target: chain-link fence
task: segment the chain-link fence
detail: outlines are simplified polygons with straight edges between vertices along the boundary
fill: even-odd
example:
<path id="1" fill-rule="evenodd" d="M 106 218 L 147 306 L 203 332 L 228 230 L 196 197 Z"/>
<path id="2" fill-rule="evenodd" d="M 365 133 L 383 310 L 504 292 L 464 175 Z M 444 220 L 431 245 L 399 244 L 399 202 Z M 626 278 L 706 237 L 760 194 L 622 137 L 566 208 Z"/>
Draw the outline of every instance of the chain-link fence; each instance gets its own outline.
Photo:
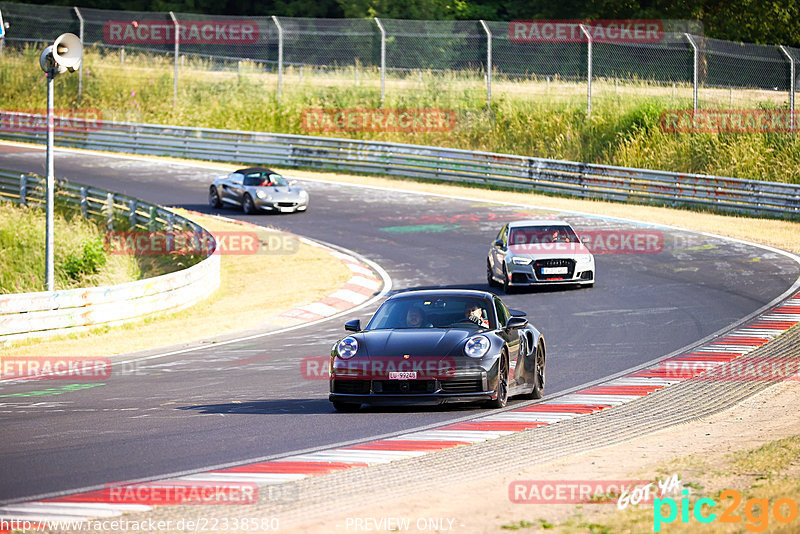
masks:
<path id="1" fill-rule="evenodd" d="M 171 72 L 176 99 L 182 72 L 192 68 L 210 72 L 260 72 L 278 96 L 304 83 L 359 86 L 380 91 L 381 103 L 388 92 L 413 91 L 429 83 L 483 90 L 487 101 L 498 95 L 515 93 L 549 101 L 584 99 L 590 115 L 593 100 L 655 96 L 673 98 L 676 107 L 737 108 L 764 106 L 794 108 L 800 49 L 729 42 L 704 37 L 698 25 L 659 21 L 631 21 L 627 30 L 625 21 L 583 24 L 560 21 L 425 21 L 382 19 L 322 19 L 279 17 L 233 17 L 178 13 L 116 11 L 71 7 L 45 6 L 0 2 L 0 12 L 7 26 L 2 46 L 44 45 L 63 32 L 79 34 L 86 48 L 105 56 L 118 55 L 121 66 L 134 57 L 146 55 L 149 66 Z"/>

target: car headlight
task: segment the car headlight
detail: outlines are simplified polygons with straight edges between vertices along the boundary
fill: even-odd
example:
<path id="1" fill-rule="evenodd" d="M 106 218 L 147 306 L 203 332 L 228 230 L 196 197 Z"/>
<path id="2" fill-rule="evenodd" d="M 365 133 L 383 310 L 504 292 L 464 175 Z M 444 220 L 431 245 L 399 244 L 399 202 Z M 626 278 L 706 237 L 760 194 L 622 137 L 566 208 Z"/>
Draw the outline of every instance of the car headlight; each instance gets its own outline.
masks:
<path id="1" fill-rule="evenodd" d="M 475 358 L 481 358 L 487 353 L 491 345 L 491 344 L 488 338 L 482 335 L 477 335 L 468 339 L 464 348 L 465 355 Z"/>
<path id="2" fill-rule="evenodd" d="M 350 336 L 348 336 L 340 341 L 337 346 L 337 355 L 342 359 L 348 359 L 353 357 L 356 353 L 358 349 L 358 343 L 356 339 Z"/>
<path id="3" fill-rule="evenodd" d="M 587 265 L 591 264 L 592 260 L 592 256 L 590 255 L 581 255 L 577 257 L 577 263 L 581 265 Z"/>
<path id="4" fill-rule="evenodd" d="M 265 200 L 271 200 L 271 196 L 269 196 L 267 192 L 263 190 L 259 190 L 256 192 L 256 196 L 260 199 Z"/>
<path id="5" fill-rule="evenodd" d="M 531 258 L 518 257 L 514 257 L 513 259 L 512 257 L 512 263 L 518 265 L 528 265 L 532 262 Z"/>
<path id="6" fill-rule="evenodd" d="M 299 198 L 303 200 L 309 199 L 308 198 L 308 194 L 305 190 L 301 190 L 299 193 Z"/>

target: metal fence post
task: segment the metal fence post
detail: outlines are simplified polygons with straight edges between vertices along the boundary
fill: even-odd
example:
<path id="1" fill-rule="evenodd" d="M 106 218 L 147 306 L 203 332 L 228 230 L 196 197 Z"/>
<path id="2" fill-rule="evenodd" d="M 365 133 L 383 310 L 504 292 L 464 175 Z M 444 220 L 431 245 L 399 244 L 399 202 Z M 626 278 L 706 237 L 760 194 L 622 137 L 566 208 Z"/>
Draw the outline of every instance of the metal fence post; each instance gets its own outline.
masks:
<path id="1" fill-rule="evenodd" d="M 113 230 L 114 210 L 114 200 L 113 193 L 108 192 L 106 200 L 107 218 L 107 226 L 108 230 Z"/>
<path id="2" fill-rule="evenodd" d="M 73 7 L 74 10 L 79 20 L 79 36 L 82 46 L 84 42 L 84 20 L 78 8 L 79 7 Z M 78 99 L 80 100 L 82 96 L 83 65 L 82 64 L 79 70 L 79 76 Z"/>
<path id="3" fill-rule="evenodd" d="M 381 64 L 381 105 L 383 104 L 385 95 L 385 83 L 386 61 L 386 33 L 384 28 L 380 20 L 377 17 L 374 19 L 380 31 L 381 35 L 381 56 L 380 60 Z"/>
<path id="4" fill-rule="evenodd" d="M 488 26 L 482 18 L 480 22 L 486 34 L 487 38 L 487 105 L 491 104 L 491 94 L 492 72 L 492 35 L 490 30 Z"/>
<path id="5" fill-rule="evenodd" d="M 24 174 L 20 174 L 20 203 L 23 205 L 27 205 L 27 176 Z"/>
<path id="6" fill-rule="evenodd" d="M 584 25 L 580 23 L 580 28 L 584 35 L 586 36 L 588 45 L 587 46 L 587 117 L 591 117 L 592 99 L 592 39 L 590 34 Z"/>
<path id="7" fill-rule="evenodd" d="M 277 17 L 273 15 L 272 18 L 278 30 L 278 80 L 277 97 L 280 101 L 282 90 L 283 66 L 283 29 Z"/>
<path id="8" fill-rule="evenodd" d="M 698 48 L 691 35 L 687 33 L 684 34 L 687 39 L 692 47 L 693 51 L 693 110 L 697 112 L 698 102 Z"/>
<path id="9" fill-rule="evenodd" d="M 786 50 L 785 46 L 780 45 L 780 48 L 789 61 L 790 70 L 789 68 L 790 82 L 789 86 L 790 120 L 790 128 L 794 131 L 795 125 L 795 80 L 796 72 L 795 61 L 792 55 Z"/>
<path id="10" fill-rule="evenodd" d="M 136 200 L 129 200 L 129 225 L 130 229 L 135 229 L 137 222 L 137 217 L 136 212 L 138 205 Z"/>
<path id="11" fill-rule="evenodd" d="M 88 193 L 86 187 L 80 187 L 80 207 L 81 213 L 83 218 L 88 218 Z"/>
<path id="12" fill-rule="evenodd" d="M 177 19 L 171 10 L 169 13 L 174 25 L 174 73 L 173 96 L 173 105 L 177 104 L 178 77 L 179 59 L 179 42 L 180 38 L 179 25 Z"/>

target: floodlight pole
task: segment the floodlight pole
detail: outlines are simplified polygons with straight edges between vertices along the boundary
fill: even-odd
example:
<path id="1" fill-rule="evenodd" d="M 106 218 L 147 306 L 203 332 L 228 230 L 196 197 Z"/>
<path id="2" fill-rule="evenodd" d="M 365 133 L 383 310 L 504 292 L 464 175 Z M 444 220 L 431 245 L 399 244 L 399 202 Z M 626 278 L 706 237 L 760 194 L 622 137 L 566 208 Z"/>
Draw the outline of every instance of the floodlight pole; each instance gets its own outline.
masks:
<path id="1" fill-rule="evenodd" d="M 375 17 L 374 19 L 379 29 L 381 36 L 380 62 L 381 76 L 381 89 L 380 96 L 381 106 L 383 106 L 385 94 L 385 84 L 386 62 L 386 33 L 384 27 L 379 18 Z"/>
<path id="2" fill-rule="evenodd" d="M 46 73 L 47 79 L 47 134 L 46 165 L 47 169 L 46 184 L 46 291 L 54 291 L 54 222 L 53 218 L 54 204 L 54 164 L 53 160 L 54 130 L 54 119 L 53 115 L 54 101 L 54 78 L 58 71 L 58 67 L 53 67 Z"/>
<path id="3" fill-rule="evenodd" d="M 78 35 L 82 45 L 83 44 L 84 34 L 84 19 L 81 14 L 78 7 L 74 7 L 74 10 L 79 20 L 79 33 Z M 81 100 L 82 96 L 83 76 L 83 72 L 82 67 L 79 71 L 78 99 Z"/>
<path id="4" fill-rule="evenodd" d="M 173 106 L 177 105 L 178 78 L 179 60 L 179 55 L 180 29 L 178 21 L 172 10 L 169 14 L 172 20 L 174 28 L 174 71 L 173 94 Z"/>

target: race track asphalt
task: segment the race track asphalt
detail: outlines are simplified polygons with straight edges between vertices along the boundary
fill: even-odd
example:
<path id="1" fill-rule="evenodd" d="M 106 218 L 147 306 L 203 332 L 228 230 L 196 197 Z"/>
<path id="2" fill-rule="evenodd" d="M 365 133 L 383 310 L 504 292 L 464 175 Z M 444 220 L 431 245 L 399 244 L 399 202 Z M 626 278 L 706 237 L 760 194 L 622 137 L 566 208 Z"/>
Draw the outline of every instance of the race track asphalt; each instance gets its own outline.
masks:
<path id="1" fill-rule="evenodd" d="M 65 384 L 39 381 L 0 383 L 0 419 L 5 433 L 0 445 L 0 502 L 124 481 L 145 479 L 227 463 L 240 462 L 403 431 L 484 412 L 475 407 L 365 409 L 356 414 L 336 414 L 327 399 L 328 381 L 304 379 L 299 362 L 307 356 L 325 356 L 343 331 L 341 318 L 310 327 L 149 360 L 84 389 L 72 390 Z M 511 307 L 523 309 L 548 342 L 547 392 L 548 396 L 652 360 L 693 343 L 749 315 L 784 292 L 799 276 L 798 264 L 786 256 L 754 246 L 677 230 L 663 230 L 663 250 L 640 254 L 597 254 L 598 277 L 595 288 L 522 291 L 503 298 Z M 277 228 L 351 249 L 380 264 L 391 275 L 395 290 L 426 287 L 486 288 L 485 265 L 488 246 L 505 220 L 554 215 L 546 210 L 306 180 L 301 171 L 285 173 L 298 178 L 311 194 L 310 210 L 305 214 L 248 216 L 231 209 L 217 211 L 223 215 Z M 153 203 L 211 212 L 206 204 L 207 188 L 216 172 L 198 166 L 61 151 L 55 157 L 56 175 L 70 180 L 131 195 Z M 0 144 L 0 169 L 44 174 L 45 152 L 33 148 Z M 588 230 L 641 231 L 638 225 L 573 214 L 554 214 L 569 221 L 579 232 Z M 352 317 L 366 319 L 376 307 L 372 305 Z M 260 273 L 251 273 L 256 287 Z"/>

